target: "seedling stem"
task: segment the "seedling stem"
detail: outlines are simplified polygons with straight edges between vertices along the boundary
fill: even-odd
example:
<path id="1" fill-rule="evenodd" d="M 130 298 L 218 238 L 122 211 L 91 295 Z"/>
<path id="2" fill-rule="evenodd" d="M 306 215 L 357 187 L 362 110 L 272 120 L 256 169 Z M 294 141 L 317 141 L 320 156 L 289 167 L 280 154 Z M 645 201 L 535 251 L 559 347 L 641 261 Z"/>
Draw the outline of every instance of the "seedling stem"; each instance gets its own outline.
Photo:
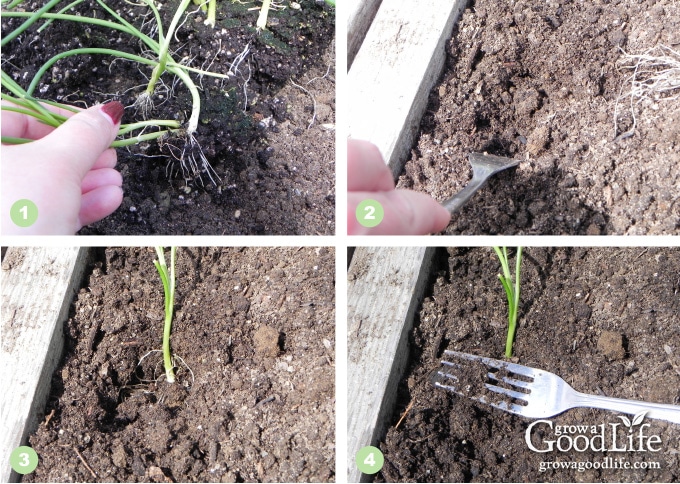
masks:
<path id="1" fill-rule="evenodd" d="M 520 293 L 520 273 L 522 253 L 522 247 L 517 247 L 516 259 L 515 280 L 513 282 L 508 261 L 508 253 L 506 247 L 493 247 L 501 263 L 503 274 L 498 276 L 507 296 L 508 302 L 508 331 L 506 340 L 505 355 L 509 359 L 512 355 L 512 349 L 516 328 L 519 305 Z"/>
<path id="2" fill-rule="evenodd" d="M 268 14 L 270 8 L 271 0 L 264 0 L 256 23 L 257 31 L 266 29 Z"/>
<path id="3" fill-rule="evenodd" d="M 168 268 L 165 261 L 164 252 L 164 248 L 161 246 L 156 248 L 158 260 L 154 260 L 154 264 L 160 276 L 164 288 L 165 316 L 163 338 L 163 355 L 166 378 L 169 383 L 175 383 L 175 378 L 170 347 L 170 338 L 174 308 L 175 282 L 175 263 L 176 247 L 171 247 L 171 256 L 170 273 L 168 273 Z"/>

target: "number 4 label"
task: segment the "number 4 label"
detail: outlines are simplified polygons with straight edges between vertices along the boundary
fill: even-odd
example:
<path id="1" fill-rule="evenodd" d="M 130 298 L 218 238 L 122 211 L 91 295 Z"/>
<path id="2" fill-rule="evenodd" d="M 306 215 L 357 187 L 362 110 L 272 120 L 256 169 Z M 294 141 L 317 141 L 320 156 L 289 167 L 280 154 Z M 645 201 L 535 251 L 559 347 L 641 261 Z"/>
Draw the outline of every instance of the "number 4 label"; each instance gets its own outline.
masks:
<path id="1" fill-rule="evenodd" d="M 384 457 L 381 451 L 377 447 L 371 446 L 366 446 L 359 450 L 356 455 L 356 459 L 355 459 L 357 467 L 362 473 L 370 475 L 377 473 L 382 469 L 384 462 Z"/>

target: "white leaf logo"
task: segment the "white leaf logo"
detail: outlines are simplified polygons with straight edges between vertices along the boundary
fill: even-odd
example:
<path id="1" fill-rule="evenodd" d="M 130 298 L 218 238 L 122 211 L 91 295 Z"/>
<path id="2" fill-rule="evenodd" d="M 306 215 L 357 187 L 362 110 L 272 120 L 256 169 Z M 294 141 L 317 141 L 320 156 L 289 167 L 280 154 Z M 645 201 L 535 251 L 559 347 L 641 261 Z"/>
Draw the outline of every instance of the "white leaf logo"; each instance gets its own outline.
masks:
<path id="1" fill-rule="evenodd" d="M 632 427 L 632 425 L 630 421 L 627 417 L 623 416 L 618 416 L 623 422 L 626 427 Z"/>
<path id="2" fill-rule="evenodd" d="M 634 426 L 640 424 L 643 420 L 648 412 L 649 411 L 644 411 L 635 415 L 632 422 L 632 426 Z"/>

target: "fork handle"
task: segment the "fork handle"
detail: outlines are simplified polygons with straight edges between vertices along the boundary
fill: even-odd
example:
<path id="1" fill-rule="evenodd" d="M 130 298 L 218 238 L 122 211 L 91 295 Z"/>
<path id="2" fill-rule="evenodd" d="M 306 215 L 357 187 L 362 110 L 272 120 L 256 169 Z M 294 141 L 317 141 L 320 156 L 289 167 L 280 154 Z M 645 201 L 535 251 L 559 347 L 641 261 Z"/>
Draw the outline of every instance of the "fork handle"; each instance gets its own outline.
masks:
<path id="1" fill-rule="evenodd" d="M 680 423 L 680 406 L 647 402 L 594 395 L 575 392 L 573 402 L 575 406 L 582 407 L 590 407 L 616 411 L 629 414 L 637 414 L 644 411 L 648 411 L 646 417 L 663 420 L 675 423 Z"/>
<path id="2" fill-rule="evenodd" d="M 485 185 L 487 179 L 478 179 L 474 177 L 461 191 L 460 191 L 451 198 L 443 202 L 442 201 L 442 206 L 448 210 L 450 214 L 457 212 L 481 187 Z"/>

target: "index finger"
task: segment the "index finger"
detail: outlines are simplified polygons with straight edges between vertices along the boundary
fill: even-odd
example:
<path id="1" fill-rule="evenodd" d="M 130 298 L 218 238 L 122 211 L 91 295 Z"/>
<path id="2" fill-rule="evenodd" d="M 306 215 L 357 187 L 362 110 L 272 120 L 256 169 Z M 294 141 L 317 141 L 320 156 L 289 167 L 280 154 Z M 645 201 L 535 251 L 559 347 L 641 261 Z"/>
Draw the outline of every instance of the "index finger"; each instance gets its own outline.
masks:
<path id="1" fill-rule="evenodd" d="M 35 117 L 13 111 L 3 110 L 1 120 L 1 130 L 2 136 L 35 140 L 40 139 L 52 132 L 55 128 L 41 122 Z M 48 105 L 43 103 L 43 107 L 56 114 L 68 117 L 77 114 L 69 110 Z M 3 101 L 2 106 L 8 106 L 21 107 L 9 102 Z M 74 108 L 79 110 L 81 108 Z"/>

